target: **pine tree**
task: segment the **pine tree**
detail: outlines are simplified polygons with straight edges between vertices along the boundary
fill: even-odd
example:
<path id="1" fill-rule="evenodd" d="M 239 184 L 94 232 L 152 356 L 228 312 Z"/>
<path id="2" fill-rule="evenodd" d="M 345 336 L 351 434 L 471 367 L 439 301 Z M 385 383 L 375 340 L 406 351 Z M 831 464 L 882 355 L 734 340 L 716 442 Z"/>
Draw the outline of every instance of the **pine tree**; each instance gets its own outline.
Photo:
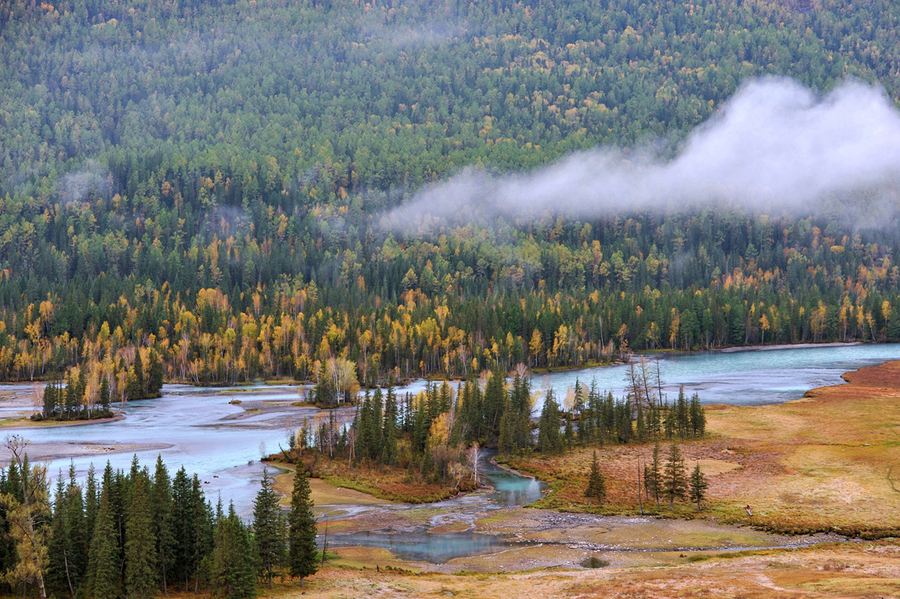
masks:
<path id="1" fill-rule="evenodd" d="M 553 453 L 561 451 L 563 443 L 560 431 L 561 422 L 559 408 L 554 398 L 552 389 L 548 389 L 542 410 L 539 422 L 539 426 L 538 447 L 541 452 L 548 453 Z"/>
<path id="2" fill-rule="evenodd" d="M 162 361 L 155 349 L 151 349 L 148 356 L 149 366 L 149 370 L 147 380 L 147 396 L 152 397 L 159 397 L 163 384 L 164 373 Z"/>
<path id="3" fill-rule="evenodd" d="M 663 481 L 665 495 L 669 501 L 670 507 L 673 506 L 675 500 L 684 498 L 687 488 L 687 479 L 683 457 L 678 446 L 673 443 L 671 446 L 669 456 L 665 466 Z"/>
<path id="4" fill-rule="evenodd" d="M 654 445 L 651 462 L 644 469 L 644 485 L 649 498 L 653 498 L 659 507 L 660 502 L 661 490 L 661 471 L 660 446 L 657 441 Z"/>
<path id="5" fill-rule="evenodd" d="M 175 555 L 175 542 L 172 518 L 173 508 L 172 487 L 167 468 L 160 455 L 158 456 L 152 485 L 152 505 L 154 529 L 156 541 L 158 576 L 163 592 L 167 591 L 169 579 L 173 572 Z"/>
<path id="6" fill-rule="evenodd" d="M 99 395 L 99 401 L 101 409 L 104 415 L 109 414 L 110 410 L 110 401 L 111 399 L 109 383 L 106 376 L 101 376 L 101 383 Z"/>
<path id="7" fill-rule="evenodd" d="M 690 480 L 690 486 L 689 490 L 690 500 L 694 503 L 696 503 L 698 511 L 701 509 L 701 503 L 705 497 L 708 484 L 701 470 L 698 462 L 693 470 Z"/>
<path id="8" fill-rule="evenodd" d="M 388 389 L 383 421 L 381 457 L 381 462 L 385 464 L 394 464 L 397 458 L 397 408 L 394 394 L 392 389 Z"/>
<path id="9" fill-rule="evenodd" d="M 89 467 L 86 481 L 84 502 L 85 510 L 85 517 L 84 521 L 85 531 L 85 546 L 89 548 L 92 541 L 93 532 L 95 527 L 99 501 L 99 497 L 96 482 L 96 476 L 94 466 L 92 462 Z"/>
<path id="10" fill-rule="evenodd" d="M 120 551 L 118 541 L 118 533 L 114 510 L 111 500 L 109 484 L 112 482 L 105 477 L 101 492 L 100 501 L 96 519 L 96 523 L 89 554 L 88 580 L 89 596 L 115 599 L 123 596 L 123 589 L 121 575 Z"/>
<path id="11" fill-rule="evenodd" d="M 151 505 L 151 491 L 149 477 L 144 469 L 131 476 L 130 502 L 127 512 L 125 552 L 125 586 L 128 598 L 141 599 L 154 596 L 158 587 L 155 525 Z"/>
<path id="12" fill-rule="evenodd" d="M 705 414 L 698 395 L 695 393 L 691 398 L 689 411 L 690 415 L 690 422 L 691 436 L 695 438 L 700 438 L 704 436 L 706 423 Z"/>
<path id="13" fill-rule="evenodd" d="M 598 503 L 602 503 L 606 498 L 605 480 L 599 468 L 597 456 L 597 452 L 594 450 L 590 474 L 588 480 L 588 484 L 585 493 L 586 497 L 595 499 Z"/>
<path id="14" fill-rule="evenodd" d="M 55 383 L 50 382 L 44 389 L 43 396 L 43 405 L 42 414 L 45 419 L 49 419 L 54 417 L 57 410 L 58 398 L 58 389 Z"/>
<path id="15" fill-rule="evenodd" d="M 48 546 L 48 554 L 49 558 L 45 580 L 46 587 L 51 596 L 57 596 L 74 595 L 75 586 L 69 575 L 68 562 L 72 558 L 68 545 L 68 541 L 66 537 L 67 529 L 65 522 L 66 513 L 65 504 L 65 492 L 62 474 L 60 470 L 57 480 L 52 518 Z"/>
<path id="16" fill-rule="evenodd" d="M 214 539 L 213 517 L 211 507 L 205 498 L 199 478 L 195 472 L 191 479 L 190 502 L 190 509 L 192 521 L 191 528 L 194 535 L 193 548 L 194 580 L 193 585 L 195 592 L 199 590 L 202 581 L 206 580 L 208 576 L 208 559 L 213 549 Z"/>
<path id="17" fill-rule="evenodd" d="M 315 573 L 317 569 L 316 550 L 316 524 L 312 509 L 313 505 L 310 496 L 310 491 L 307 472 L 299 465 L 295 474 L 291 500 L 291 507 L 288 519 L 289 525 L 289 550 L 288 563 L 291 576 L 296 576 L 302 579 Z"/>
<path id="18" fill-rule="evenodd" d="M 267 469 L 264 469 L 260 488 L 254 503 L 254 520 L 253 527 L 259 559 L 260 574 L 265 577 L 271 586 L 274 570 L 283 563 L 285 552 L 285 533 L 284 520 L 280 509 L 277 495 L 272 487 L 272 481 Z"/>
<path id="19" fill-rule="evenodd" d="M 248 599 L 256 596 L 254 564 L 253 560 L 248 558 L 252 552 L 252 545 L 248 531 L 235 512 L 232 504 L 227 516 L 218 518 L 215 528 L 213 549 L 210 558 L 210 579 L 213 596 L 228 599 Z"/>
<path id="20" fill-rule="evenodd" d="M 191 481 L 183 466 L 177 471 L 173 481 L 173 499 L 172 518 L 174 545 L 175 568 L 173 574 L 173 580 L 178 580 L 185 588 L 194 576 L 198 565 L 195 561 L 195 546 L 197 541 L 191 494 Z"/>

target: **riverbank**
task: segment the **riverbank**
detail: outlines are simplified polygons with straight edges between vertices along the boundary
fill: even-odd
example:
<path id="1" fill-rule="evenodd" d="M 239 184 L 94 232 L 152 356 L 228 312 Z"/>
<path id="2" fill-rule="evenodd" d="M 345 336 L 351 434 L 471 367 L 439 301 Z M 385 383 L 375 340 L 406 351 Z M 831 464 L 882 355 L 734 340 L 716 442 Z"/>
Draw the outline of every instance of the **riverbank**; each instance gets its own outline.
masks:
<path id="1" fill-rule="evenodd" d="M 900 361 L 894 361 L 845 373 L 846 384 L 815 389 L 793 402 L 760 406 L 707 406 L 708 438 L 682 443 L 688 469 L 698 462 L 709 480 L 708 503 L 699 515 L 694 507 L 683 503 L 672 510 L 645 503 L 643 511 L 671 517 L 712 517 L 721 522 L 747 525 L 782 533 L 838 532 L 845 535 L 872 538 L 900 536 L 900 446 L 896 443 L 900 424 Z M 628 445 L 596 448 L 607 483 L 608 502 L 600 507 L 583 498 L 594 448 L 578 448 L 560 456 L 530 455 L 506 461 L 511 467 L 547 482 L 551 490 L 536 506 L 605 514 L 635 514 L 640 510 L 636 490 L 638 469 L 649 461 L 652 445 Z M 750 505 L 752 516 L 744 507 Z"/>

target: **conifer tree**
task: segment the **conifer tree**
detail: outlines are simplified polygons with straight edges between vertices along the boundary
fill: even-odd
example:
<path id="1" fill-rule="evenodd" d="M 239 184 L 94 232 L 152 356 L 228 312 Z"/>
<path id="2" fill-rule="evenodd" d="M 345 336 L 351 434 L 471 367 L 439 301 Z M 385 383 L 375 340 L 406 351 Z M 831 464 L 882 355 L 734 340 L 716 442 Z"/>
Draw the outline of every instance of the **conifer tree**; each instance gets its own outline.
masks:
<path id="1" fill-rule="evenodd" d="M 156 541 L 158 572 L 158 579 L 164 594 L 168 589 L 169 579 L 173 572 L 175 555 L 175 542 L 172 518 L 173 502 L 172 487 L 167 468 L 161 457 L 158 454 L 152 485 L 152 506 L 154 530 Z"/>
<path id="2" fill-rule="evenodd" d="M 552 388 L 547 391 L 539 422 L 539 428 L 538 447 L 541 452 L 548 453 L 553 453 L 561 451 L 563 446 L 563 441 L 560 430 L 561 425 L 559 408 L 553 396 Z"/>
<path id="3" fill-rule="evenodd" d="M 271 586 L 274 570 L 284 562 L 285 548 L 285 532 L 284 521 L 280 508 L 277 495 L 272 487 L 272 481 L 267 469 L 264 469 L 260 488 L 254 503 L 254 515 L 253 528 L 259 559 L 259 572 L 265 578 Z"/>
<path id="4" fill-rule="evenodd" d="M 661 490 L 661 468 L 660 447 L 659 442 L 655 442 L 650 464 L 645 465 L 644 472 L 644 484 L 648 497 L 653 498 L 659 507 L 660 502 Z"/>
<path id="5" fill-rule="evenodd" d="M 316 524 L 312 509 L 313 505 L 311 500 L 307 473 L 302 466 L 298 466 L 295 474 L 291 500 L 291 507 L 289 517 L 289 552 L 288 561 L 290 574 L 302 579 L 315 573 L 317 569 L 316 550 Z"/>
<path id="6" fill-rule="evenodd" d="M 123 596 L 122 577 L 116 518 L 110 495 L 110 487 L 111 479 L 104 478 L 89 556 L 88 579 L 89 596 L 115 599 Z"/>
<path id="7" fill-rule="evenodd" d="M 53 596 L 74 596 L 74 585 L 68 573 L 68 562 L 72 557 L 69 551 L 66 535 L 67 529 L 65 522 L 66 512 L 64 503 L 65 499 L 65 491 L 61 470 L 58 475 L 55 493 L 52 518 L 48 544 L 48 554 L 49 558 L 45 580 L 47 591 Z"/>
<path id="8" fill-rule="evenodd" d="M 381 462 L 385 464 L 395 464 L 397 457 L 397 406 L 393 390 L 389 388 L 387 394 L 384 413 L 382 435 Z"/>
<path id="9" fill-rule="evenodd" d="M 669 501 L 670 507 L 673 506 L 675 500 L 683 499 L 687 490 L 687 477 L 683 458 L 680 450 L 677 445 L 673 443 L 670 448 L 669 455 L 665 467 L 663 478 L 663 484 L 665 496 Z"/>
<path id="10" fill-rule="evenodd" d="M 193 577 L 198 565 L 195 560 L 197 539 L 195 528 L 195 521 L 192 497 L 191 481 L 183 466 L 176 473 L 173 482 L 173 501 L 172 514 L 175 566 L 173 578 L 186 587 Z"/>
<path id="11" fill-rule="evenodd" d="M 705 477 L 702 473 L 698 462 L 693 470 L 690 479 L 690 485 L 689 492 L 690 500 L 697 505 L 698 512 L 701 508 L 701 503 L 705 497 L 708 484 Z"/>
<path id="12" fill-rule="evenodd" d="M 248 557 L 252 552 L 252 543 L 248 532 L 231 505 L 227 516 L 219 517 L 215 527 L 214 542 L 210 562 L 210 582 L 214 596 L 226 599 L 248 599 L 256 596 L 254 564 Z"/>
<path id="13" fill-rule="evenodd" d="M 597 452 L 594 451 L 587 487 L 585 491 L 585 496 L 589 498 L 595 499 L 598 503 L 602 503 L 606 498 L 605 480 L 599 468 L 597 456 Z"/>
<path id="14" fill-rule="evenodd" d="M 125 565 L 125 587 L 129 599 L 142 599 L 154 596 L 158 587 L 156 540 L 151 501 L 151 487 L 148 474 L 143 469 L 136 472 L 131 478 L 130 500 L 126 518 Z"/>
<path id="15" fill-rule="evenodd" d="M 87 475 L 84 500 L 85 512 L 84 526 L 85 532 L 85 544 L 87 548 L 90 548 L 93 533 L 95 526 L 99 500 L 94 464 L 92 462 L 89 466 Z"/>
<path id="16" fill-rule="evenodd" d="M 108 414 L 110 410 L 110 401 L 111 399 L 109 383 L 106 376 L 102 376 L 99 395 L 99 402 L 101 409 L 104 414 Z"/>
<path id="17" fill-rule="evenodd" d="M 156 351 L 157 350 L 151 348 L 148 356 L 149 366 L 149 370 L 147 378 L 147 396 L 152 397 L 159 397 L 163 384 L 163 380 L 164 374 L 162 361 Z"/>
<path id="18" fill-rule="evenodd" d="M 704 410 L 700 401 L 699 396 L 695 393 L 692 397 L 690 403 L 690 422 L 691 436 L 695 438 L 699 438 L 704 437 L 706 421 Z"/>

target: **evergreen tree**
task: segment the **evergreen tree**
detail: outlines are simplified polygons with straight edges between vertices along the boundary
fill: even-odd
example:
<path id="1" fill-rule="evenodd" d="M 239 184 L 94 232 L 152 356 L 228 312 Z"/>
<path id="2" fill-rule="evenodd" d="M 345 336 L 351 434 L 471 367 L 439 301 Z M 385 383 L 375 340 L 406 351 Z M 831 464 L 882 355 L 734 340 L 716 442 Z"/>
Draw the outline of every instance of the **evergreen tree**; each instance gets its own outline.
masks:
<path id="1" fill-rule="evenodd" d="M 385 464 L 394 464 L 397 459 L 397 407 L 393 389 L 389 388 L 387 392 L 387 396 L 384 413 L 382 436 L 381 458 L 381 462 Z"/>
<path id="2" fill-rule="evenodd" d="M 670 506 L 673 506 L 675 500 L 683 499 L 687 490 L 687 477 L 683 458 L 680 450 L 677 445 L 672 443 L 663 476 L 663 487 L 665 495 L 669 502 Z"/>
<path id="3" fill-rule="evenodd" d="M 84 502 L 85 510 L 84 529 L 85 527 L 85 545 L 89 548 L 92 541 L 92 537 L 96 522 L 97 513 L 99 506 L 99 499 L 94 466 L 92 462 L 89 466 L 86 481 Z"/>
<path id="4" fill-rule="evenodd" d="M 691 436 L 695 438 L 700 438 L 704 436 L 705 432 L 706 421 L 705 414 L 698 395 L 695 393 L 692 397 L 690 402 L 689 415 Z"/>
<path id="5" fill-rule="evenodd" d="M 172 519 L 173 511 L 173 503 L 172 486 L 166 466 L 161 457 L 158 455 L 152 485 L 152 506 L 154 530 L 156 541 L 158 576 L 163 592 L 167 591 L 169 580 L 173 572 L 175 561 L 175 547 L 174 528 Z"/>
<path id="6" fill-rule="evenodd" d="M 235 513 L 233 505 L 231 505 L 227 516 L 219 517 L 215 526 L 214 543 L 210 560 L 210 580 L 213 596 L 228 599 L 248 599 L 256 596 L 254 564 L 253 560 L 248 558 L 253 551 L 250 536 L 246 528 Z"/>
<path id="7" fill-rule="evenodd" d="M 69 550 L 67 536 L 64 483 L 61 470 L 57 480 L 49 540 L 47 549 L 49 558 L 45 580 L 47 591 L 52 595 L 59 596 L 74 595 L 75 586 L 69 575 L 68 563 L 72 556 Z"/>
<path id="8" fill-rule="evenodd" d="M 42 414 L 45 419 L 53 418 L 56 414 L 58 401 L 58 386 L 52 382 L 45 386 L 43 394 L 43 403 Z"/>
<path id="9" fill-rule="evenodd" d="M 538 447 L 541 452 L 548 453 L 553 453 L 561 451 L 563 447 L 563 441 L 560 430 L 561 425 L 559 408 L 553 396 L 552 388 L 547 391 L 539 422 L 539 426 Z"/>
<path id="10" fill-rule="evenodd" d="M 587 487 L 585 491 L 585 496 L 589 498 L 595 499 L 598 503 L 602 503 L 606 498 L 605 480 L 599 468 L 597 456 L 597 452 L 594 451 Z"/>
<path id="11" fill-rule="evenodd" d="M 277 495 L 272 487 L 272 481 L 267 469 L 264 469 L 260 488 L 254 503 L 254 516 L 253 529 L 258 553 L 260 573 L 271 586 L 274 570 L 283 563 L 285 552 L 285 530 L 284 521 L 279 504 Z"/>
<path id="12" fill-rule="evenodd" d="M 106 376 L 102 376 L 99 395 L 99 402 L 101 409 L 104 414 L 109 414 L 110 410 L 110 403 L 111 399 L 109 383 Z"/>
<path id="13" fill-rule="evenodd" d="M 697 509 L 701 510 L 701 503 L 705 497 L 708 484 L 702 472 L 698 462 L 693 470 L 690 479 L 690 485 L 689 492 L 690 500 L 697 505 Z"/>
<path id="14" fill-rule="evenodd" d="M 191 529 L 194 536 L 192 545 L 193 553 L 192 562 L 194 566 L 193 579 L 193 587 L 196 592 L 208 577 L 209 558 L 213 549 L 214 540 L 213 517 L 211 507 L 205 498 L 199 478 L 196 473 L 191 477 L 190 500 L 190 516 L 192 520 Z"/>
<path id="15" fill-rule="evenodd" d="M 163 380 L 164 374 L 162 361 L 155 349 L 151 349 L 148 356 L 149 366 L 149 370 L 147 380 L 147 395 L 150 397 L 159 397 L 163 384 Z"/>
<path id="16" fill-rule="evenodd" d="M 649 498 L 653 498 L 659 507 L 662 488 L 661 479 L 661 468 L 660 447 L 659 442 L 655 442 L 650 464 L 645 465 L 644 470 L 644 485 Z"/>
<path id="17" fill-rule="evenodd" d="M 119 539 L 116 518 L 110 495 L 111 478 L 104 477 L 94 531 L 89 554 L 88 579 L 89 596 L 93 597 L 115 599 L 123 596 L 122 573 L 120 557 Z"/>
<path id="18" fill-rule="evenodd" d="M 125 587 L 128 598 L 141 599 L 154 596 L 158 587 L 157 565 L 157 543 L 152 508 L 151 487 L 147 470 L 140 470 L 131 477 L 130 501 L 127 513 L 125 551 Z"/>
<path id="19" fill-rule="evenodd" d="M 307 473 L 302 466 L 298 466 L 295 474 L 291 500 L 291 507 L 288 519 L 289 527 L 289 552 L 288 561 L 290 574 L 302 579 L 315 573 L 317 569 L 316 550 L 316 524 L 312 509 L 313 505 L 310 496 L 310 491 Z"/>
<path id="20" fill-rule="evenodd" d="M 173 482 L 173 498 L 172 517 L 175 566 L 172 577 L 186 587 L 194 576 L 198 566 L 196 562 L 196 550 L 197 538 L 192 497 L 191 481 L 183 466 L 176 473 Z"/>

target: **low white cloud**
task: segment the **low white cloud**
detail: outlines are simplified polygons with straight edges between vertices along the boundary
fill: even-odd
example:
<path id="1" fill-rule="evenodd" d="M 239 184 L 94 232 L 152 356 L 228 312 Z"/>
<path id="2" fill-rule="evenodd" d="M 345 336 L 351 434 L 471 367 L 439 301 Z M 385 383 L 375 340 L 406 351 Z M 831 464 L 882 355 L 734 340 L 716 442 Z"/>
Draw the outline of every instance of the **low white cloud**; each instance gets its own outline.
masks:
<path id="1" fill-rule="evenodd" d="M 527 173 L 496 175 L 470 168 L 447 180 L 421 189 L 410 201 L 382 215 L 381 224 L 388 229 L 411 232 L 427 230 L 433 226 L 461 224 L 474 221 L 525 220 L 550 214 L 587 218 L 648 211 L 668 213 L 717 208 L 758 213 L 799 215 L 826 214 L 852 218 L 860 226 L 894 226 L 900 214 L 900 114 L 882 89 L 856 82 L 848 82 L 821 97 L 794 81 L 782 78 L 766 78 L 749 81 L 712 117 L 692 131 L 671 159 L 650 151 L 602 147 L 572 155 L 550 165 Z"/>

